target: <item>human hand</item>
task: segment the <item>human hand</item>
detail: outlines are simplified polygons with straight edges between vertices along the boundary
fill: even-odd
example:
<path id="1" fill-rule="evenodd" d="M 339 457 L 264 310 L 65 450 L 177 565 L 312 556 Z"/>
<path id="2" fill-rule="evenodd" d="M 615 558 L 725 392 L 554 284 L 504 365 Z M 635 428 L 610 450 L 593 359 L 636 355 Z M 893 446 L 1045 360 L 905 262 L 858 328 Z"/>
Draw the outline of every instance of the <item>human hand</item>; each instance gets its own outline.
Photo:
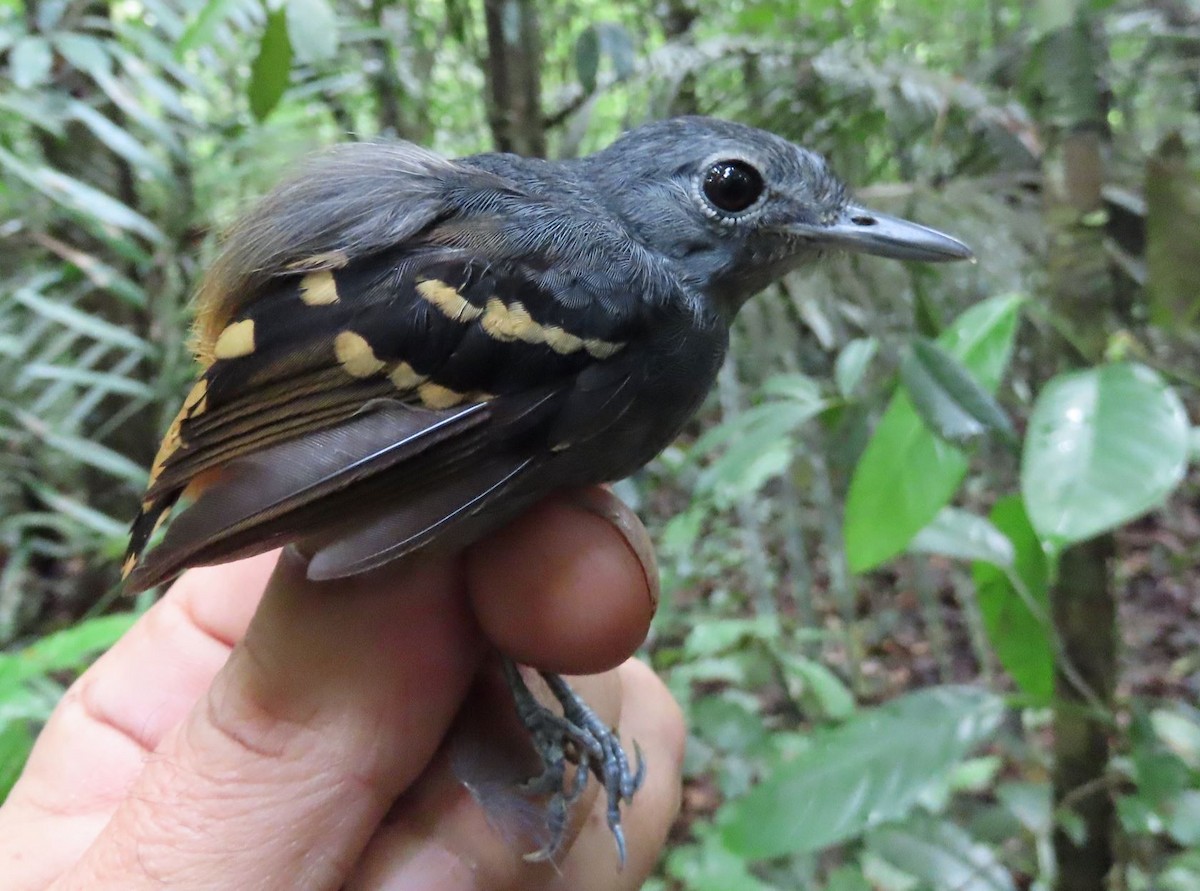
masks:
<path id="1" fill-rule="evenodd" d="M 44 729 L 20 779 L 0 812 L 0 871 L 6 891 L 37 889 L 383 889 L 433 891 L 560 888 L 594 891 L 638 888 L 653 867 L 678 804 L 683 727 L 679 709 L 649 669 L 628 657 L 644 637 L 657 593 L 646 534 L 631 513 L 605 490 L 593 489 L 553 498 L 454 559 L 426 559 L 347 580 L 315 584 L 305 579 L 303 561 L 291 551 L 189 572 L 72 686 Z M 481 810 L 453 774 L 445 741 L 459 713 L 492 725 L 490 734 L 520 733 L 506 690 L 485 664 L 494 645 L 521 662 L 562 673 L 603 673 L 571 682 L 599 713 L 642 747 L 649 767 L 645 784 L 625 815 L 630 860 L 621 872 L 593 782 L 570 831 L 576 834 L 557 865 L 526 863 L 521 846 L 490 829 Z"/>

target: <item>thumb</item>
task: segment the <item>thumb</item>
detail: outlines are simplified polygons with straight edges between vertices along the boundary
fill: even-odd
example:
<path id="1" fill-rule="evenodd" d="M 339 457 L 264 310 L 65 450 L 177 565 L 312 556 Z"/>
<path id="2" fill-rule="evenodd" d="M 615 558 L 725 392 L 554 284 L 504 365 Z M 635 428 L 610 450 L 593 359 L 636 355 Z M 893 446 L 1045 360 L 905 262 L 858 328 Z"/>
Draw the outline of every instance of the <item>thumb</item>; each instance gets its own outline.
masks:
<path id="1" fill-rule="evenodd" d="M 355 578 L 321 583 L 306 580 L 304 560 L 285 550 L 246 635 L 196 707 L 162 742 L 127 796 L 86 855 L 55 887 L 135 891 L 140 888 L 335 888 L 340 886 L 396 796 L 419 776 L 435 752 L 468 689 L 483 650 L 469 612 L 458 562 L 425 560 Z"/>

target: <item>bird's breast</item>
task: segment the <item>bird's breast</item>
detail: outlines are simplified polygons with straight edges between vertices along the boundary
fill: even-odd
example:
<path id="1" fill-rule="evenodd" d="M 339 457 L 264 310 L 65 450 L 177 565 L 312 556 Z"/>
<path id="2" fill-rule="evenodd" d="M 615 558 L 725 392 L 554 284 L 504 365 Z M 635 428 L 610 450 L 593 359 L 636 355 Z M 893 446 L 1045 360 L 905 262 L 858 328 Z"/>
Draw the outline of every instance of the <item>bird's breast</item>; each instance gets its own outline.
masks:
<path id="1" fill-rule="evenodd" d="M 700 407 L 712 385 L 723 360 L 728 342 L 728 329 L 722 324 L 699 326 L 687 319 L 658 327 L 652 337 L 631 346 L 618 362 L 598 366 L 588 379 L 581 379 L 561 418 L 557 434 L 571 483 L 588 483 L 621 479 L 637 471 L 669 445 Z"/>

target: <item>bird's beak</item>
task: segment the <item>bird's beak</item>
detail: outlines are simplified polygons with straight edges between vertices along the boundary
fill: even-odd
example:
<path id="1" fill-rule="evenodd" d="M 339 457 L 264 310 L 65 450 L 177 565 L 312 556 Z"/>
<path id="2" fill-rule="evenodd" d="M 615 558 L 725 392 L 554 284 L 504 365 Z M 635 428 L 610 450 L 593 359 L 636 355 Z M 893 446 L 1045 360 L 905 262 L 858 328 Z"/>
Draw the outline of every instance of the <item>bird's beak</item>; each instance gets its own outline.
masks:
<path id="1" fill-rule="evenodd" d="M 828 248 L 854 251 L 893 259 L 941 262 L 973 259 L 974 255 L 970 248 L 960 241 L 939 231 L 851 203 L 831 225 L 803 224 L 791 227 L 795 231 Z"/>

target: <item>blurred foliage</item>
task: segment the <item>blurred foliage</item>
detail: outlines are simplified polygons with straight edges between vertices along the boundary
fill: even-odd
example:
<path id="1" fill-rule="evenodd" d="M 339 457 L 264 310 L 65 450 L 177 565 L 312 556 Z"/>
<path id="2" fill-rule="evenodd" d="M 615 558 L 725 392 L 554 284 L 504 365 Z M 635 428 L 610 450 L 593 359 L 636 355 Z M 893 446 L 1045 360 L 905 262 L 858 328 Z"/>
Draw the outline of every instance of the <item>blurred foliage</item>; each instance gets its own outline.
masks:
<path id="1" fill-rule="evenodd" d="M 563 157 L 591 151 L 643 119 L 697 110 L 765 126 L 824 153 L 867 202 L 941 226 L 974 245 L 979 263 L 934 269 L 850 258 L 790 278 L 745 308 L 715 396 L 681 441 L 620 491 L 640 508 L 661 543 L 665 599 L 646 651 L 686 708 L 691 729 L 682 820 L 654 888 L 691 890 L 825 888 L 834 891 L 1054 887 L 1053 830 L 1082 831 L 1070 800 L 1053 801 L 1046 716 L 1060 677 L 1110 722 L 1120 752 L 1097 782 L 1116 801 L 1120 832 L 1114 888 L 1180 890 L 1200 887 L 1200 641 L 1194 585 L 1200 584 L 1195 428 L 1200 340 L 1195 248 L 1200 241 L 1200 10 L 1188 0 L 990 0 L 986 3 L 751 0 L 572 0 L 539 8 L 513 0 L 0 0 L 0 646 L 0 788 L 7 788 L 65 681 L 131 621 L 115 600 L 116 560 L 157 441 L 189 379 L 188 298 L 223 226 L 295 158 L 341 139 L 409 138 L 453 155 L 524 143 Z M 1081 123 L 1108 136 L 1102 207 L 1067 224 L 1100 235 L 1115 304 L 1067 319 L 1047 300 L 1051 261 L 1072 263 L 1043 208 L 1046 177 L 1083 168 L 1048 169 L 1047 132 Z M 1115 708 L 1099 701 L 1064 653 L 1049 604 L 1063 548 L 1123 527 L 1114 581 L 1128 597 L 1120 619 L 1129 653 Z M 487 29 L 498 20 L 535 36 L 505 56 L 493 52 Z M 492 87 L 503 73 L 538 98 L 520 117 Z M 1098 334 L 1104 352 L 1080 369 L 1075 349 Z"/>

